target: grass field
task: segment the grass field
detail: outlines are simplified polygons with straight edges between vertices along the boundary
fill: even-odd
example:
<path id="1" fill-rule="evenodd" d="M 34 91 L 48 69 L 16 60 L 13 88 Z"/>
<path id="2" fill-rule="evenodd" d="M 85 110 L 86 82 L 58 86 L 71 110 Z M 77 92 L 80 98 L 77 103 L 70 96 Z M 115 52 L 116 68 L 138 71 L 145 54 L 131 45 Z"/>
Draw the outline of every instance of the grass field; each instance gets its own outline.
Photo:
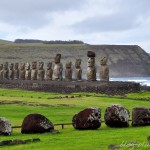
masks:
<path id="1" fill-rule="evenodd" d="M 88 107 L 96 106 L 101 108 L 102 112 L 102 121 L 104 115 L 105 109 L 109 106 L 113 104 L 121 104 L 125 107 L 131 112 L 132 108 L 140 106 L 145 106 L 150 107 L 150 92 L 145 92 L 139 93 L 129 94 L 123 97 L 119 96 L 110 96 L 91 93 L 74 93 L 70 95 L 65 95 L 53 93 L 36 92 L 20 90 L 16 89 L 0 89 L 0 117 L 5 117 L 11 121 L 12 126 L 16 126 L 21 125 L 23 120 L 25 116 L 31 113 L 39 113 L 45 116 L 55 124 L 60 123 L 71 123 L 73 115 L 84 109 Z M 20 139 L 24 140 L 34 138 L 39 138 L 42 140 L 37 143 L 32 143 L 24 145 L 8 146 L 0 147 L 0 149 L 6 150 L 7 149 L 15 150 L 19 149 L 24 150 L 42 150 L 48 150 L 46 149 L 55 150 L 107 150 L 110 144 L 122 145 L 121 150 L 136 149 L 145 150 L 149 150 L 150 146 L 148 145 L 147 138 L 150 134 L 150 127 L 138 127 L 120 128 L 111 128 L 102 123 L 102 125 L 99 129 L 95 130 L 91 130 L 83 131 L 76 130 L 70 125 L 66 125 L 63 130 L 60 125 L 54 128 L 61 132 L 58 134 L 53 134 L 49 133 L 41 134 L 21 134 L 20 129 L 13 129 L 12 136 L 0 136 L 0 141 L 7 140 Z M 132 144 L 134 142 L 137 144 Z M 68 96 L 68 98 L 65 97 Z"/>

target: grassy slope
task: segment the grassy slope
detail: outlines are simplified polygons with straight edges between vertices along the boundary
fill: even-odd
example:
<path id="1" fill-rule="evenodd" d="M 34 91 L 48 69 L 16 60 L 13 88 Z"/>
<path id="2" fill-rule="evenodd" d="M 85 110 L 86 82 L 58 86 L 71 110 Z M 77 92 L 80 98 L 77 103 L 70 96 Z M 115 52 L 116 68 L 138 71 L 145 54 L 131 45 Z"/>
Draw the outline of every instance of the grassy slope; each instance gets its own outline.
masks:
<path id="1" fill-rule="evenodd" d="M 149 99 L 150 93 L 144 93 L 132 94 L 128 95 L 125 99 L 121 99 L 121 97 L 109 97 L 102 95 L 93 94 L 89 94 L 79 93 L 83 96 L 79 98 L 63 98 L 59 99 L 58 96 L 65 97 L 65 95 L 63 95 L 52 93 L 43 93 L 32 92 L 14 89 L 12 90 L 0 89 L 0 117 L 5 117 L 11 120 L 13 126 L 17 125 L 21 125 L 23 119 L 27 114 L 32 113 L 40 113 L 44 115 L 51 120 L 54 124 L 59 123 L 70 123 L 73 115 L 77 113 L 81 110 L 87 107 L 96 106 L 102 108 L 102 119 L 103 121 L 104 112 L 107 107 L 113 104 L 121 104 L 127 108 L 131 111 L 133 107 L 140 106 L 146 106 L 150 107 L 150 101 L 131 100 L 127 100 L 127 98 L 137 98 L 140 96 Z M 10 150 L 23 149 L 34 149 L 38 150 L 42 149 L 63 150 L 105 150 L 109 144 L 115 144 L 119 145 L 124 142 L 130 142 L 135 141 L 139 143 L 147 142 L 146 138 L 149 136 L 149 131 L 150 127 L 132 127 L 119 129 L 109 128 L 103 123 L 101 127 L 97 130 L 85 131 L 80 131 L 76 130 L 70 125 L 66 126 L 62 130 L 60 126 L 56 126 L 56 129 L 60 130 L 60 134 L 54 135 L 50 133 L 42 134 L 37 134 L 23 135 L 20 133 L 20 129 L 14 129 L 12 136 L 6 137 L 0 136 L 0 141 L 4 140 L 15 139 L 21 139 L 40 138 L 42 142 L 24 145 L 12 146 Z M 148 150 L 150 147 L 146 148 L 143 146 L 140 147 L 141 150 L 146 149 Z M 49 107 L 40 106 L 40 104 L 48 104 Z M 10 149 L 8 146 L 2 148 L 5 149 Z M 129 149 L 129 147 L 125 147 L 121 149 Z M 76 92 L 72 95 L 78 95 Z M 55 97 L 57 99 L 51 99 Z M 9 103 L 15 103 L 13 104 L 8 104 Z M 6 104 L 1 104 L 5 102 Z"/>

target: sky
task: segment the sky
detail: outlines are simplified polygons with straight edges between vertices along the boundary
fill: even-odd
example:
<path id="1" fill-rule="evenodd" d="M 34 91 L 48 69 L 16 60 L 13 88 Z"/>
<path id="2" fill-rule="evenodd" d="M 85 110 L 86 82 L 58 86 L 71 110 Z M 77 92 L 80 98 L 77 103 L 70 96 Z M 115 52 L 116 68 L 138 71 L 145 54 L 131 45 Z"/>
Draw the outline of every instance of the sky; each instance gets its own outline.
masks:
<path id="1" fill-rule="evenodd" d="M 80 40 L 86 43 L 91 44 L 113 44 L 134 45 L 138 45 L 142 47 L 146 52 L 150 53 L 150 0 L 73 0 L 10 0 L 0 0 L 0 39 L 9 40 L 13 41 L 16 39 L 27 39 L 52 40 Z"/>

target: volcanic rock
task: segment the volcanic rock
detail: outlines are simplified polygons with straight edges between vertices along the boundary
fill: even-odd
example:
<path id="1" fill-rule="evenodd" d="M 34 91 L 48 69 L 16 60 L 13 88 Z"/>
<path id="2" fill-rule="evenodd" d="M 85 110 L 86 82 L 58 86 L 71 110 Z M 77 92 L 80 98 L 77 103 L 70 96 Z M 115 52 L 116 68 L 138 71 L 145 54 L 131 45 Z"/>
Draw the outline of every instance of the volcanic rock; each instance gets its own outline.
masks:
<path id="1" fill-rule="evenodd" d="M 94 107 L 90 107 L 92 108 L 87 108 L 82 111 L 81 111 L 77 114 L 73 116 L 72 123 L 73 127 L 76 129 L 84 130 L 89 129 L 96 129 L 100 127 L 101 125 L 101 119 L 100 121 L 101 116 L 101 112 L 100 108 Z"/>
<path id="2" fill-rule="evenodd" d="M 88 57 L 95 57 L 95 52 L 92 51 L 88 51 L 87 54 Z"/>
<path id="3" fill-rule="evenodd" d="M 133 108 L 132 113 L 132 126 L 146 126 L 150 125 L 150 108 L 140 107 L 135 107 L 137 108 Z"/>
<path id="4" fill-rule="evenodd" d="M 5 136 L 10 135 L 11 135 L 12 131 L 11 125 L 10 121 L 4 118 L 0 118 L 0 135 L 7 135 Z"/>
<path id="5" fill-rule="evenodd" d="M 107 108 L 105 112 L 104 119 L 106 125 L 112 127 L 128 127 L 129 125 L 129 120 L 130 114 L 128 110 L 122 106 L 117 104 L 115 105 L 113 105 Z"/>
<path id="6" fill-rule="evenodd" d="M 26 116 L 23 121 L 22 126 L 21 133 L 26 133 L 24 134 L 33 133 L 40 133 L 51 132 L 49 131 L 54 130 L 54 126 L 52 122 L 51 122 L 44 116 L 40 114 L 30 114 Z"/>

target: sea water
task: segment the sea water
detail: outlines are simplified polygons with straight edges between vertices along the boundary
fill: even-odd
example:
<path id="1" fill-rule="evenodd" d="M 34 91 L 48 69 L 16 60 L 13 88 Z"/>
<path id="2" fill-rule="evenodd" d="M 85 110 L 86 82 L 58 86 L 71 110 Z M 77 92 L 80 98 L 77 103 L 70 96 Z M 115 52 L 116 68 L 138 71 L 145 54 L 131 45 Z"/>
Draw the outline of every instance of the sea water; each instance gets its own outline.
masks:
<path id="1" fill-rule="evenodd" d="M 144 86 L 144 85 L 149 86 L 150 86 L 150 77 L 113 77 L 109 79 L 111 80 L 109 81 L 124 81 L 135 82 L 139 83 Z"/>

